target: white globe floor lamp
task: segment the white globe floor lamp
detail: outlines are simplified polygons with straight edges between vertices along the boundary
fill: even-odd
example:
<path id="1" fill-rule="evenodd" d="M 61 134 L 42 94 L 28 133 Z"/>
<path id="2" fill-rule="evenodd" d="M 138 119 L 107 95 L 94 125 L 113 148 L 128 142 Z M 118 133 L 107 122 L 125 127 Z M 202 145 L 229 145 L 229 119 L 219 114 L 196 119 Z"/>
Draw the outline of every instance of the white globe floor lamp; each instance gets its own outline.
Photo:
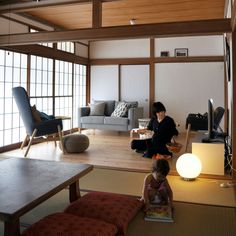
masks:
<path id="1" fill-rule="evenodd" d="M 178 174 L 185 180 L 189 180 L 187 181 L 194 180 L 200 175 L 200 174 L 202 167 L 201 161 L 200 160 L 196 155 L 189 153 L 185 153 L 179 157 L 176 163 L 176 167 Z"/>

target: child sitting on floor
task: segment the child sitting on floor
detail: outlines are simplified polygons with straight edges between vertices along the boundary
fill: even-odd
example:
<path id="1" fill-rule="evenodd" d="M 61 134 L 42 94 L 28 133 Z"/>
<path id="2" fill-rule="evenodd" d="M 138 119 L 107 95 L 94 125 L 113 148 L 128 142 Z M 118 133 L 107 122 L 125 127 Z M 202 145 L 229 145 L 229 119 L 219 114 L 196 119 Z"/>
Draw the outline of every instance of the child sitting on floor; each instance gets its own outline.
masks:
<path id="1" fill-rule="evenodd" d="M 145 210 L 147 210 L 151 204 L 169 205 L 172 209 L 173 207 L 173 193 L 171 188 L 166 177 L 168 174 L 170 169 L 168 161 L 164 159 L 158 159 L 153 162 L 152 173 L 149 174 L 145 177 L 143 187 L 142 196 L 141 201 L 144 201 L 145 206 Z"/>

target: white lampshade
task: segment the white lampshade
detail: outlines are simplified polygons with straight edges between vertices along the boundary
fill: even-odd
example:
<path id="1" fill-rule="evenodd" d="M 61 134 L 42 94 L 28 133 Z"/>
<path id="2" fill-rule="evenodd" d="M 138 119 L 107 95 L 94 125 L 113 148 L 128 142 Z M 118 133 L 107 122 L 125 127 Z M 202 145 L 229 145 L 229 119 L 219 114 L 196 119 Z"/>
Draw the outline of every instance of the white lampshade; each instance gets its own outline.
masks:
<path id="1" fill-rule="evenodd" d="M 193 180 L 198 177 L 201 171 L 202 167 L 201 161 L 200 160 L 196 155 L 189 153 L 185 153 L 179 157 L 176 163 L 176 167 L 177 171 L 182 178 L 186 180 Z"/>

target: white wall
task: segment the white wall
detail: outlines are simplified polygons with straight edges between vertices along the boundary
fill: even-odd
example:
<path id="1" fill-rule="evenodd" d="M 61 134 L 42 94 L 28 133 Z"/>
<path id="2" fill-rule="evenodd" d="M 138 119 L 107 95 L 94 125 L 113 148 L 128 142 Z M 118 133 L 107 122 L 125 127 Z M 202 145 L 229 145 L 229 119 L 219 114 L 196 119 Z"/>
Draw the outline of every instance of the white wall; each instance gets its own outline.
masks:
<path id="1" fill-rule="evenodd" d="M 88 58 L 88 46 L 78 43 L 75 43 L 75 53 L 78 57 L 79 56 L 83 57 Z"/>
<path id="2" fill-rule="evenodd" d="M 213 97 L 215 106 L 224 106 L 224 71 L 223 62 L 203 62 L 201 63 L 160 63 L 155 65 L 155 100 L 161 100 L 166 106 L 169 114 L 181 124 L 180 131 L 185 130 L 185 124 L 187 113 L 203 113 L 207 111 L 207 100 Z M 163 38 L 155 39 L 155 55 L 160 56 L 160 51 L 170 51 L 170 56 L 174 56 L 174 48 L 188 48 L 189 52 L 189 56 L 220 56 L 224 55 L 223 36 L 199 36 L 197 37 Z M 150 56 L 150 39 L 137 40 L 122 40 L 93 42 L 91 45 L 90 56 L 93 58 L 119 58 L 146 57 Z M 92 86 L 91 97 L 101 96 L 93 84 Z M 97 79 L 96 71 L 98 67 L 92 66 L 93 76 L 91 84 Z M 110 66 L 102 66 L 104 75 Z M 134 92 L 130 88 L 130 98 L 136 96 Z M 110 90 L 108 89 L 104 92 L 110 94 Z M 110 89 L 114 91 L 114 83 Z M 111 80 L 111 74 L 109 74 L 108 80 Z M 107 89 L 109 84 L 105 84 Z M 104 77 L 103 81 L 107 81 Z M 112 75 L 117 78 L 115 74 Z"/>
<path id="3" fill-rule="evenodd" d="M 104 58 L 126 58 L 145 57 L 149 57 L 150 55 L 150 43 L 149 39 L 135 39 L 131 40 L 123 40 L 103 41 L 91 42 L 90 47 L 90 58 L 92 59 L 97 58 L 95 59 Z"/>
<path id="4" fill-rule="evenodd" d="M 5 34 L 22 33 L 28 33 L 28 29 L 29 30 L 27 26 L 16 22 L 10 21 L 4 18 L 0 18 L 0 26 L 1 24 L 0 30 L 0 34 L 5 35 Z"/>
<path id="5" fill-rule="evenodd" d="M 92 104 L 94 100 L 118 100 L 119 95 L 118 92 L 118 67 L 117 65 L 114 65 L 110 66 L 92 66 L 91 69 L 91 96 L 90 98 Z"/>
<path id="6" fill-rule="evenodd" d="M 196 37 L 183 37 L 175 38 L 177 37 L 169 38 L 163 38 L 155 39 L 155 55 L 156 57 L 160 56 L 160 52 L 163 51 L 169 51 L 170 56 L 174 56 L 174 52 L 176 48 L 187 48 L 188 50 L 188 55 L 191 56 L 216 56 L 223 55 L 223 36 L 200 36 Z"/>
<path id="7" fill-rule="evenodd" d="M 155 64 L 155 100 L 163 102 L 165 104 L 168 114 L 174 118 L 180 125 L 179 130 L 184 132 L 185 128 L 186 117 L 190 113 L 204 113 L 208 111 L 208 99 L 213 97 L 214 107 L 220 106 L 224 106 L 224 66 L 223 62 L 212 63 L 208 62 L 209 63 L 175 63 Z"/>

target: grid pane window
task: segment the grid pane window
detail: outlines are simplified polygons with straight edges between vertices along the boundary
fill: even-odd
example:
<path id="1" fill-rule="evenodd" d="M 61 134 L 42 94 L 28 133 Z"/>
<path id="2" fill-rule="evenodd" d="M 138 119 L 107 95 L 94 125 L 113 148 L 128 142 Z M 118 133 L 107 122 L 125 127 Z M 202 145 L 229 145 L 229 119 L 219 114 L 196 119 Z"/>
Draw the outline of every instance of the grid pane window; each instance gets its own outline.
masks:
<path id="1" fill-rule="evenodd" d="M 53 48 L 53 43 L 38 43 L 38 44 L 46 47 L 50 47 Z M 40 31 L 30 28 L 30 32 L 33 33 L 39 32 Z"/>
<path id="2" fill-rule="evenodd" d="M 30 68 L 27 68 L 28 64 L 27 61 L 28 55 L 0 50 L 0 125 L 0 151 L 4 149 L 2 147 L 15 143 L 22 142 L 25 137 L 25 127 L 20 117 L 18 109 L 12 96 L 12 87 L 21 86 L 27 90 L 27 83 L 29 83 L 29 91 L 27 91 L 30 97 L 31 106 L 35 104 L 38 110 L 44 112 L 49 115 L 54 115 L 67 116 L 71 117 L 72 121 L 68 120 L 63 120 L 63 129 L 67 130 L 73 127 L 77 127 L 77 112 L 78 106 L 86 105 L 86 66 L 75 64 L 69 62 L 50 59 L 32 55 L 30 55 Z M 29 77 L 27 82 L 27 70 L 29 70 Z M 56 71 L 52 71 L 54 67 Z M 63 45 L 66 47 L 67 43 Z"/>
<path id="3" fill-rule="evenodd" d="M 60 50 L 65 51 L 71 53 L 75 53 L 74 43 L 72 42 L 58 42 L 57 45 L 57 49 Z"/>
<path id="4" fill-rule="evenodd" d="M 72 82 L 73 78 L 72 69 L 73 64 L 68 62 L 56 60 L 55 63 L 55 69 L 56 67 L 55 76 L 55 115 L 58 116 L 68 116 L 72 117 L 72 102 L 73 98 L 72 93 Z M 68 120 L 64 120 L 63 125 L 65 130 L 71 128 L 70 125 L 70 121 Z"/>
<path id="5" fill-rule="evenodd" d="M 26 88 L 27 75 L 26 71 L 27 65 L 27 55 L 13 52 L 9 52 L 4 50 L 0 50 L 0 108 L 1 106 L 0 115 L 0 147 L 1 147 L 22 141 L 22 140 L 25 135 L 25 129 L 23 129 L 23 124 L 20 118 L 19 113 L 12 95 L 12 88 L 17 86 L 21 86 Z"/>
<path id="6" fill-rule="evenodd" d="M 36 105 L 37 110 L 39 110 L 48 114 L 53 114 L 53 108 L 52 110 L 53 104 L 53 74 L 52 72 L 48 70 L 53 62 L 53 60 L 51 59 L 35 56 L 31 56 L 31 62 L 30 79 L 31 83 L 30 84 L 30 89 L 31 105 Z"/>
<path id="7" fill-rule="evenodd" d="M 78 107 L 81 107 L 86 105 L 86 66 L 77 64 L 74 64 L 74 87 L 73 85 L 74 91 L 74 100 L 73 108 L 74 106 L 73 113 L 73 125 L 76 126 L 77 126 L 77 121 L 78 117 L 77 112 Z"/>

